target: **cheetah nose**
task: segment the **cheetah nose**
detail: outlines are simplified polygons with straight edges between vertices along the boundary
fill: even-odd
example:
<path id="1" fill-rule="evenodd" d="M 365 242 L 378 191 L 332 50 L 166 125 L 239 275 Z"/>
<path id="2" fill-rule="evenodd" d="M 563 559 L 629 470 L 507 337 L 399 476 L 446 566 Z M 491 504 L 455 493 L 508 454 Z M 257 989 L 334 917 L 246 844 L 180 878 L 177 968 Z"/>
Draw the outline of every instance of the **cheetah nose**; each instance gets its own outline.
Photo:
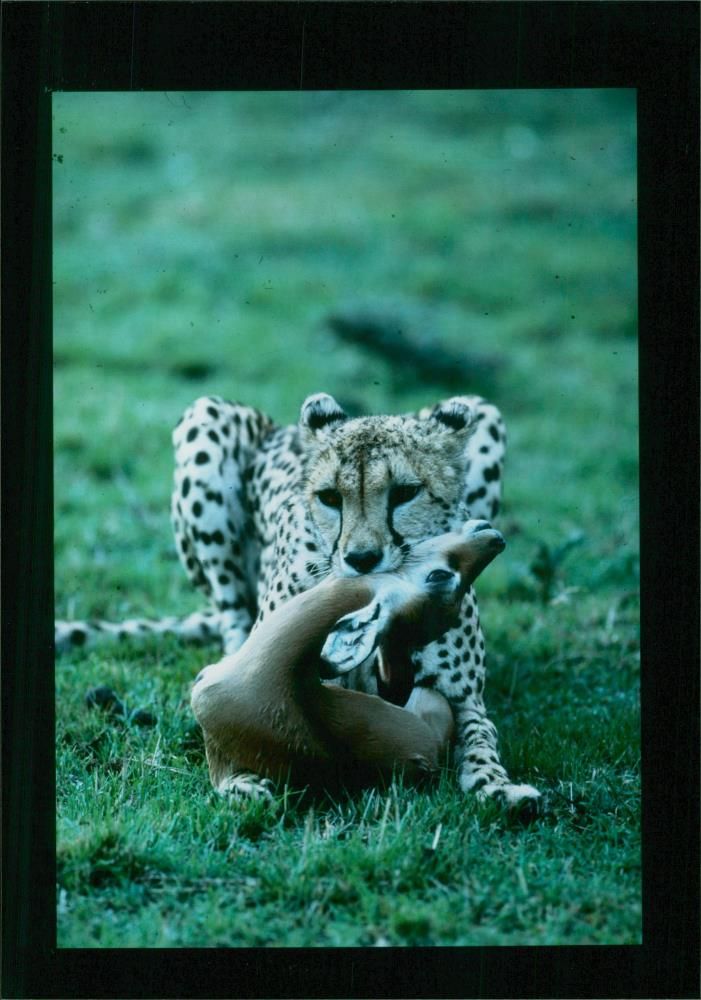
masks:
<path id="1" fill-rule="evenodd" d="M 345 562 L 359 573 L 364 574 L 371 572 L 379 563 L 382 557 L 382 552 L 377 550 L 366 550 L 368 551 L 352 552 L 345 554 Z"/>

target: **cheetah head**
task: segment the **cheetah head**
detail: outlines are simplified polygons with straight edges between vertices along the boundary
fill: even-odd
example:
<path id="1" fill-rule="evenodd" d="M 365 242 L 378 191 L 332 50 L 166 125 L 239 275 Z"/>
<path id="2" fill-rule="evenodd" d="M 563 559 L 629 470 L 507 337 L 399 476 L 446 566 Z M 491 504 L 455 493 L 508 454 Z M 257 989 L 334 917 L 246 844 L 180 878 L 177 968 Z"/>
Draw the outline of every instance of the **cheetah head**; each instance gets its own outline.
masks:
<path id="1" fill-rule="evenodd" d="M 409 416 L 371 416 L 350 419 L 331 395 L 320 393 L 307 398 L 301 408 L 300 437 L 305 456 L 304 498 L 321 549 L 331 560 L 333 573 L 347 576 L 398 569 L 417 542 L 456 528 L 466 517 L 463 499 L 467 441 L 473 429 L 473 414 L 463 397 L 455 397 L 436 406 L 426 419 Z"/>

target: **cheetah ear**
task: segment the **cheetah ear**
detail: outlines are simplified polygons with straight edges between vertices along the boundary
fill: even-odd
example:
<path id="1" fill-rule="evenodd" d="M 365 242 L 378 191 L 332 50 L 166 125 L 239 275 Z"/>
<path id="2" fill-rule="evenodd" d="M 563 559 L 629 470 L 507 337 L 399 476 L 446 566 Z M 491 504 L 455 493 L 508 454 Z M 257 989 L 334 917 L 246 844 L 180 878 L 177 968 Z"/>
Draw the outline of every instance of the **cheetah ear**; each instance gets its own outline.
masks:
<path id="1" fill-rule="evenodd" d="M 324 393 L 317 393 L 306 398 L 302 405 L 300 415 L 300 426 L 313 434 L 335 428 L 339 424 L 348 419 L 347 415 L 331 395 Z"/>
<path id="2" fill-rule="evenodd" d="M 455 396 L 436 405 L 429 413 L 428 419 L 437 421 L 444 430 L 460 434 L 471 433 L 474 428 L 474 413 L 466 397 Z"/>

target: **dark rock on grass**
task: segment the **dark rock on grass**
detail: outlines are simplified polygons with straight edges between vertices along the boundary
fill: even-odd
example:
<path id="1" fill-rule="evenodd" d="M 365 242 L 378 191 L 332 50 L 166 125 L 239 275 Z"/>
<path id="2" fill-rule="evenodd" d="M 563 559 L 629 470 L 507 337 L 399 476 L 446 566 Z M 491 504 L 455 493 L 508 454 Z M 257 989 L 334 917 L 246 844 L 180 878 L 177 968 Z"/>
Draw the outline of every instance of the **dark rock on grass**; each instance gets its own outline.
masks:
<path id="1" fill-rule="evenodd" d="M 107 686 L 103 685 L 89 689 L 85 696 L 85 703 L 89 709 L 98 708 L 102 711 L 108 714 L 125 718 L 126 712 L 124 705 L 118 697 L 115 691 Z"/>
<path id="2" fill-rule="evenodd" d="M 143 727 L 151 727 L 157 724 L 157 717 L 152 713 L 143 709 L 134 710 L 129 717 L 129 723 Z"/>
<path id="3" fill-rule="evenodd" d="M 98 708 L 106 714 L 121 719 L 126 720 L 131 724 L 143 727 L 151 727 L 157 724 L 157 717 L 149 711 L 142 708 L 133 710 L 128 716 L 126 708 L 113 689 L 106 685 L 102 685 L 90 689 L 85 696 L 85 704 L 89 709 Z"/>

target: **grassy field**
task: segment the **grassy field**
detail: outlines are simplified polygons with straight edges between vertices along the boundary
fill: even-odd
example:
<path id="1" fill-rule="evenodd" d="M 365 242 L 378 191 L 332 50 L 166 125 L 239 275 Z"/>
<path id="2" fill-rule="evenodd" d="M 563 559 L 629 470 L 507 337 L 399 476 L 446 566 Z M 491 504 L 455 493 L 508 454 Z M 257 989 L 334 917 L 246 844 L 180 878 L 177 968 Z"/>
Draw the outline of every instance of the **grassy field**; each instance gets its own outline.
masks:
<path id="1" fill-rule="evenodd" d="M 402 412 L 455 391 L 336 338 L 325 322 L 332 311 L 362 307 L 403 317 L 446 349 L 491 358 L 497 363 L 463 390 L 482 392 L 502 408 L 509 431 L 505 502 L 499 522 L 509 547 L 477 584 L 490 666 L 486 698 L 510 773 L 550 793 L 551 812 L 526 829 L 460 795 L 448 771 L 437 788 L 419 794 L 402 788 L 310 804 L 288 790 L 271 803 L 223 801 L 210 791 L 200 735 L 189 710 L 190 680 L 217 651 L 181 647 L 173 639 L 63 656 L 57 662 L 58 945 L 65 947 L 320 946 L 636 943 L 640 940 L 639 730 L 635 108 L 630 91 L 394 93 L 54 95 L 55 491 L 56 610 L 59 617 L 183 614 L 201 606 L 175 557 L 168 521 L 172 426 L 193 397 L 214 393 L 256 405 L 282 421 L 294 420 L 305 394 L 325 389 L 356 412 Z M 147 727 L 87 709 L 83 697 L 96 683 L 113 686 L 128 708 L 152 712 L 157 724 Z"/>

